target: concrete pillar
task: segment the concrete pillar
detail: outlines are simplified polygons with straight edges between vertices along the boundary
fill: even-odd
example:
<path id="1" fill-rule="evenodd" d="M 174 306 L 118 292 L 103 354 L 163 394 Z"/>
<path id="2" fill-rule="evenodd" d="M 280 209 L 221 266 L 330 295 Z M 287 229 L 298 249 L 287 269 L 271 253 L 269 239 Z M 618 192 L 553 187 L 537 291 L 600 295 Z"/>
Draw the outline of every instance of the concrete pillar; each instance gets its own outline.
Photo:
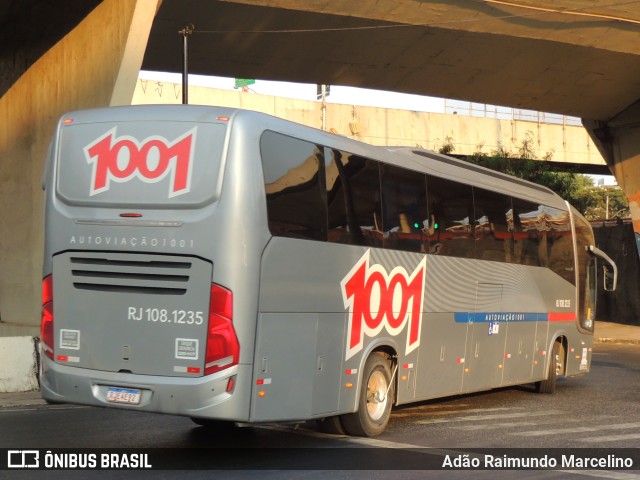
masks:
<path id="1" fill-rule="evenodd" d="M 138 77 L 143 60 L 153 20 L 163 0 L 138 0 L 130 3 L 135 3 L 131 17 L 125 44 L 110 100 L 109 106 L 130 105 L 133 97 Z"/>
<path id="2" fill-rule="evenodd" d="M 618 183 L 628 197 L 639 256 L 640 254 L 640 100 L 608 121 L 593 121 L 583 120 L 583 123 L 589 132 Z"/>
<path id="3" fill-rule="evenodd" d="M 45 154 L 57 120 L 64 112 L 78 109 L 129 103 L 132 97 L 151 26 L 161 0 L 105 0 L 73 30 L 31 66 L 0 100 L 0 181 L 0 298 L 0 337 L 38 335 L 39 322 L 43 236 L 43 196 L 41 190 L 41 179 Z"/>

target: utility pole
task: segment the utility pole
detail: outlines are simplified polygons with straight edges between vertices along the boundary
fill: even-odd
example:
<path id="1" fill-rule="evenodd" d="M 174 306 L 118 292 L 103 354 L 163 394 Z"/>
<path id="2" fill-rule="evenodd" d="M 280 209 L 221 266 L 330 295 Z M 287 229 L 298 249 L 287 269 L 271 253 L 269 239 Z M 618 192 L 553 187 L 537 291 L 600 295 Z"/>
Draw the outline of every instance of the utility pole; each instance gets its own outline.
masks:
<path id="1" fill-rule="evenodd" d="M 194 24 L 189 24 L 182 29 L 178 33 L 183 36 L 183 60 L 182 83 L 182 103 L 186 105 L 188 102 L 188 37 L 192 34 L 194 30 Z"/>
<path id="2" fill-rule="evenodd" d="M 330 93 L 330 85 L 321 84 L 317 84 L 317 100 L 321 100 L 322 104 L 322 130 L 327 131 L 326 124 L 326 98 Z"/>

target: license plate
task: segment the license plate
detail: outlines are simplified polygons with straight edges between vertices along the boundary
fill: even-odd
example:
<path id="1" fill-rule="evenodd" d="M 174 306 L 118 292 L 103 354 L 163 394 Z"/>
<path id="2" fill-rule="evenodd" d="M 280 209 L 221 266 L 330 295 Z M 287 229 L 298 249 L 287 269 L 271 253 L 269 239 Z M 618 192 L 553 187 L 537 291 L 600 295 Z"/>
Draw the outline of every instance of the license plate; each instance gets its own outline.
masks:
<path id="1" fill-rule="evenodd" d="M 141 392 L 139 389 L 130 389 L 113 387 L 109 387 L 107 393 L 106 399 L 110 402 L 116 403 L 133 404 L 140 404 Z"/>

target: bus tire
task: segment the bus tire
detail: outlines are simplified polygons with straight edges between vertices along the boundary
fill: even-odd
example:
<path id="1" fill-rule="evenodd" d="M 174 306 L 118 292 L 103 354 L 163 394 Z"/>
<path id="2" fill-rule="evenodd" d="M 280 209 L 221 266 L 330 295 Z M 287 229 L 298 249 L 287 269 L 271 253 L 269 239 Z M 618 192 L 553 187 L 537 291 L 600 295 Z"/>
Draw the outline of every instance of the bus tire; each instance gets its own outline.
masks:
<path id="1" fill-rule="evenodd" d="M 553 346 L 552 355 L 549 364 L 549 369 L 547 379 L 537 382 L 536 383 L 536 391 L 539 393 L 551 394 L 555 392 L 557 380 L 557 377 L 562 373 L 564 360 L 563 357 L 562 347 L 560 342 L 556 341 Z"/>
<path id="2" fill-rule="evenodd" d="M 318 431 L 324 433 L 338 435 L 345 435 L 346 433 L 342 424 L 339 416 L 334 416 L 330 417 L 327 417 L 316 421 Z"/>
<path id="3" fill-rule="evenodd" d="M 194 423 L 207 429 L 230 430 L 235 428 L 235 422 L 231 421 L 220 420 L 200 418 L 196 417 L 189 417 Z"/>
<path id="4" fill-rule="evenodd" d="M 341 417 L 341 422 L 346 432 L 351 435 L 358 436 L 372 437 L 381 434 L 385 429 L 390 418 L 394 390 L 391 386 L 391 370 L 388 362 L 383 355 L 375 353 L 368 357 L 364 367 L 357 412 L 346 414 Z"/>

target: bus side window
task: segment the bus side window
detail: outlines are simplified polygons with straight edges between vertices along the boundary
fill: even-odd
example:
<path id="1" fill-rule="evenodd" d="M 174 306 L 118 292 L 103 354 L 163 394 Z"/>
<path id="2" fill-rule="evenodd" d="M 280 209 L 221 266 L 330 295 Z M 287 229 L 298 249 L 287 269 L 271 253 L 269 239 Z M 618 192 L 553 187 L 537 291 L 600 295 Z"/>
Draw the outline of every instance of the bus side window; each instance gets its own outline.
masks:
<path id="1" fill-rule="evenodd" d="M 512 262 L 513 256 L 513 214 L 511 197 L 498 193 L 474 187 L 475 238 L 476 242 L 476 259 L 505 262 Z"/>
<path id="2" fill-rule="evenodd" d="M 333 242 L 376 247 L 382 247 L 382 222 L 379 162 L 337 150 L 331 150 L 332 159 L 327 168 L 326 175 L 327 181 L 326 185 L 328 209 L 328 240 Z"/>
<path id="3" fill-rule="evenodd" d="M 326 207 L 323 171 L 319 166 L 324 165 L 324 148 L 315 144 L 266 130 L 261 137 L 260 145 L 263 168 L 269 228 L 272 234 L 279 236 L 326 241 Z"/>
<path id="4" fill-rule="evenodd" d="M 591 256 L 588 252 L 587 247 L 593 244 L 593 239 L 591 227 L 583 218 L 578 215 L 574 215 L 575 223 L 575 239 L 577 248 L 578 284 L 577 286 L 579 298 L 578 309 L 578 315 L 579 321 L 582 327 L 593 332 L 596 312 L 596 297 L 597 293 L 596 274 L 596 259 Z M 569 232 L 569 239 L 572 239 Z"/>
<path id="5" fill-rule="evenodd" d="M 426 179 L 424 174 L 410 170 L 386 164 L 381 164 L 381 172 L 383 216 L 384 247 L 415 252 L 426 252 L 425 230 L 428 224 L 428 218 L 426 192 Z"/>
<path id="6" fill-rule="evenodd" d="M 429 175 L 427 179 L 428 207 L 430 216 L 428 229 L 429 235 L 429 247 L 428 252 L 443 255 L 471 258 L 475 258 L 474 233 L 472 227 L 472 219 L 474 218 L 472 186 Z"/>
<path id="7" fill-rule="evenodd" d="M 572 236 L 570 215 L 568 211 L 548 207 L 544 207 L 547 209 L 547 239 L 548 267 L 567 280 L 571 283 L 575 285 L 575 274 Z"/>

